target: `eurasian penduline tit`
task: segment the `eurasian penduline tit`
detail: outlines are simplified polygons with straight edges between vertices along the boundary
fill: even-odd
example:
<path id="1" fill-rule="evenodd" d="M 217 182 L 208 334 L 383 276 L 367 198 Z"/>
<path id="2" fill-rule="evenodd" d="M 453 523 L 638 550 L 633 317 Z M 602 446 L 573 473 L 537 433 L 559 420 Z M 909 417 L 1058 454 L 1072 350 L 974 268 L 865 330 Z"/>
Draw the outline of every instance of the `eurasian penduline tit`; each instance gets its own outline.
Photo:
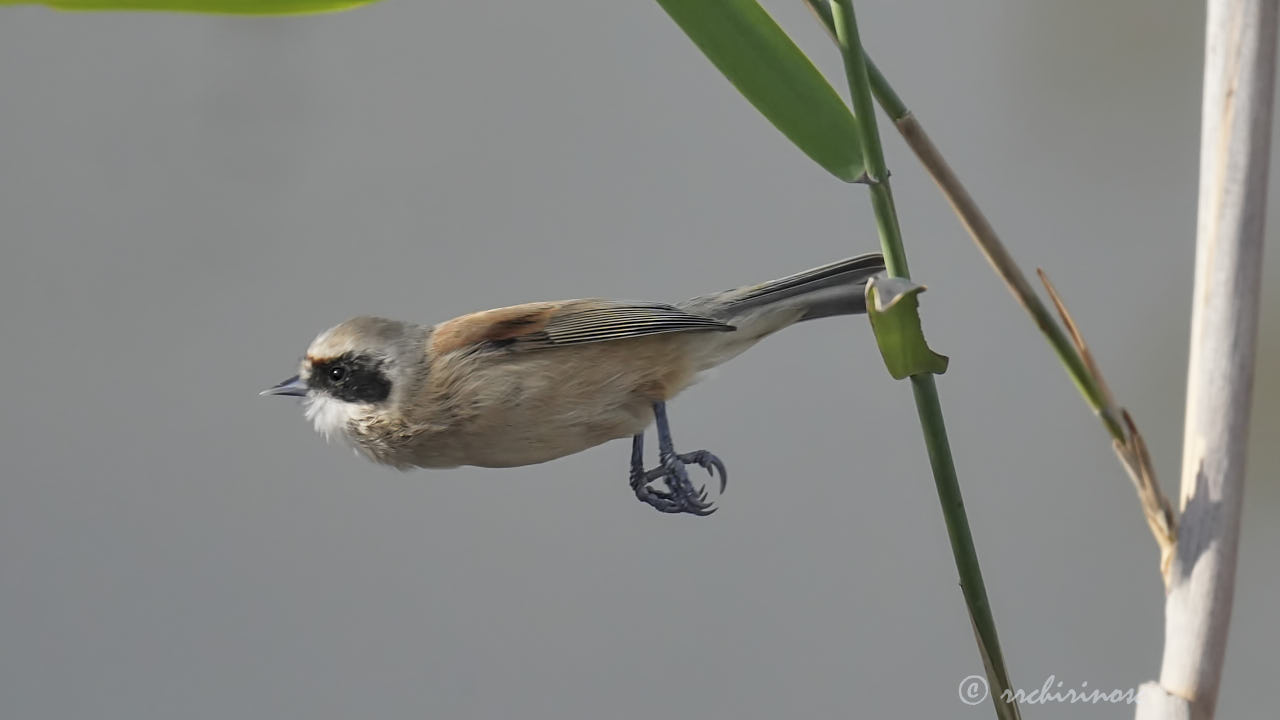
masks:
<path id="1" fill-rule="evenodd" d="M 727 478 L 723 462 L 704 449 L 682 454 L 675 451 L 666 415 L 666 402 L 692 383 L 696 375 L 728 361 L 766 336 L 799 321 L 865 312 L 864 286 L 869 278 L 885 270 L 882 255 L 872 252 L 773 281 L 698 297 L 676 304 L 587 299 L 532 303 L 472 313 L 432 326 L 373 317 L 355 317 L 320 334 L 309 347 L 298 374 L 261 394 L 303 397 L 306 415 L 325 437 L 342 436 L 371 460 L 399 468 L 508 467 L 540 463 L 578 452 L 616 438 L 633 437 L 629 484 L 638 498 L 662 512 L 707 515 L 714 511 L 704 488 L 694 488 L 685 466 L 694 463 L 720 479 L 722 492 Z M 643 467 L 643 438 L 651 419 L 657 425 L 660 465 L 650 471 Z"/>

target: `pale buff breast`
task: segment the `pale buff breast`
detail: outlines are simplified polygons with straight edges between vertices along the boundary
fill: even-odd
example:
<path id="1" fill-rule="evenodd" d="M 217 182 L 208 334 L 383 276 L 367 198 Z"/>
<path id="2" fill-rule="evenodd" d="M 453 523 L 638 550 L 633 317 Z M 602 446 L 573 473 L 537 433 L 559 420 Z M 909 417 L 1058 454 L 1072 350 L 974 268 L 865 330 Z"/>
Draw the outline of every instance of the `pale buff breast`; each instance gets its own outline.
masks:
<path id="1" fill-rule="evenodd" d="M 690 350 L 698 345 L 696 334 L 639 337 L 622 341 L 511 353 L 456 354 L 437 363 L 419 397 L 436 412 L 422 419 L 423 430 L 400 450 L 412 456 L 411 464 L 426 467 L 466 466 L 507 467 L 539 463 L 572 454 L 608 441 L 640 433 L 653 420 L 652 403 L 672 398 L 692 381 L 695 369 Z"/>

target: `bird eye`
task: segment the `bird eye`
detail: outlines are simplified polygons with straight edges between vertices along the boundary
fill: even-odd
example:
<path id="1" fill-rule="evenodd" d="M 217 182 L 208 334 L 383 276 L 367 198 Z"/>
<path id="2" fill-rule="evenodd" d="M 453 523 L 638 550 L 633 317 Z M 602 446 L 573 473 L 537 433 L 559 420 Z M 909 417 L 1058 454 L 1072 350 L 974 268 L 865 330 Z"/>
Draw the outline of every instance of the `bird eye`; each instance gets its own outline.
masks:
<path id="1" fill-rule="evenodd" d="M 345 367 L 339 365 L 331 368 L 328 372 L 329 378 L 334 382 L 340 382 L 347 376 L 347 371 Z"/>

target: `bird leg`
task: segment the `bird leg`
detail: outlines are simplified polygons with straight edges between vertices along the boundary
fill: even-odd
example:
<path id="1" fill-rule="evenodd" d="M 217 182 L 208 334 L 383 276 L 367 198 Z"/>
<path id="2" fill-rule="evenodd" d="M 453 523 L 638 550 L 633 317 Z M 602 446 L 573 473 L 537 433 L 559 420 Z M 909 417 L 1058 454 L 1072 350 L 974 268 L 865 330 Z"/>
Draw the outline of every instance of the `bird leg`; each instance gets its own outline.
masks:
<path id="1" fill-rule="evenodd" d="M 645 471 L 643 459 L 643 432 L 633 436 L 630 476 L 630 484 L 638 499 L 665 513 L 687 513 L 704 516 L 712 514 L 716 509 L 707 500 L 707 488 L 696 489 L 688 476 L 686 464 L 694 464 L 703 468 L 713 477 L 719 473 L 721 493 L 726 488 L 727 474 L 724 464 L 712 453 L 702 450 L 681 454 L 675 451 L 663 402 L 655 402 L 653 406 L 659 443 L 659 467 Z M 649 486 L 651 481 L 662 479 L 667 489 L 662 490 Z"/>

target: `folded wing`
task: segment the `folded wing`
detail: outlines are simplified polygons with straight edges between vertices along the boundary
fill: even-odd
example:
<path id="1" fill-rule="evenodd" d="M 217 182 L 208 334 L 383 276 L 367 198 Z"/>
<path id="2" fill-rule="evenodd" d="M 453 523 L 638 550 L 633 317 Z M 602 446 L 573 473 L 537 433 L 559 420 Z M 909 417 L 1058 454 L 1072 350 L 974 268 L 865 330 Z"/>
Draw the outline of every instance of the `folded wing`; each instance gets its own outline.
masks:
<path id="1" fill-rule="evenodd" d="M 445 353 L 470 347 L 510 347 L 514 349 L 531 349 L 617 340 L 651 335 L 684 332 L 722 332 L 735 330 L 733 326 L 706 316 L 661 303 L 638 303 L 602 300 L 573 300 L 556 303 L 535 303 L 481 312 L 456 318 L 436 327 L 431 342 L 432 352 Z"/>

